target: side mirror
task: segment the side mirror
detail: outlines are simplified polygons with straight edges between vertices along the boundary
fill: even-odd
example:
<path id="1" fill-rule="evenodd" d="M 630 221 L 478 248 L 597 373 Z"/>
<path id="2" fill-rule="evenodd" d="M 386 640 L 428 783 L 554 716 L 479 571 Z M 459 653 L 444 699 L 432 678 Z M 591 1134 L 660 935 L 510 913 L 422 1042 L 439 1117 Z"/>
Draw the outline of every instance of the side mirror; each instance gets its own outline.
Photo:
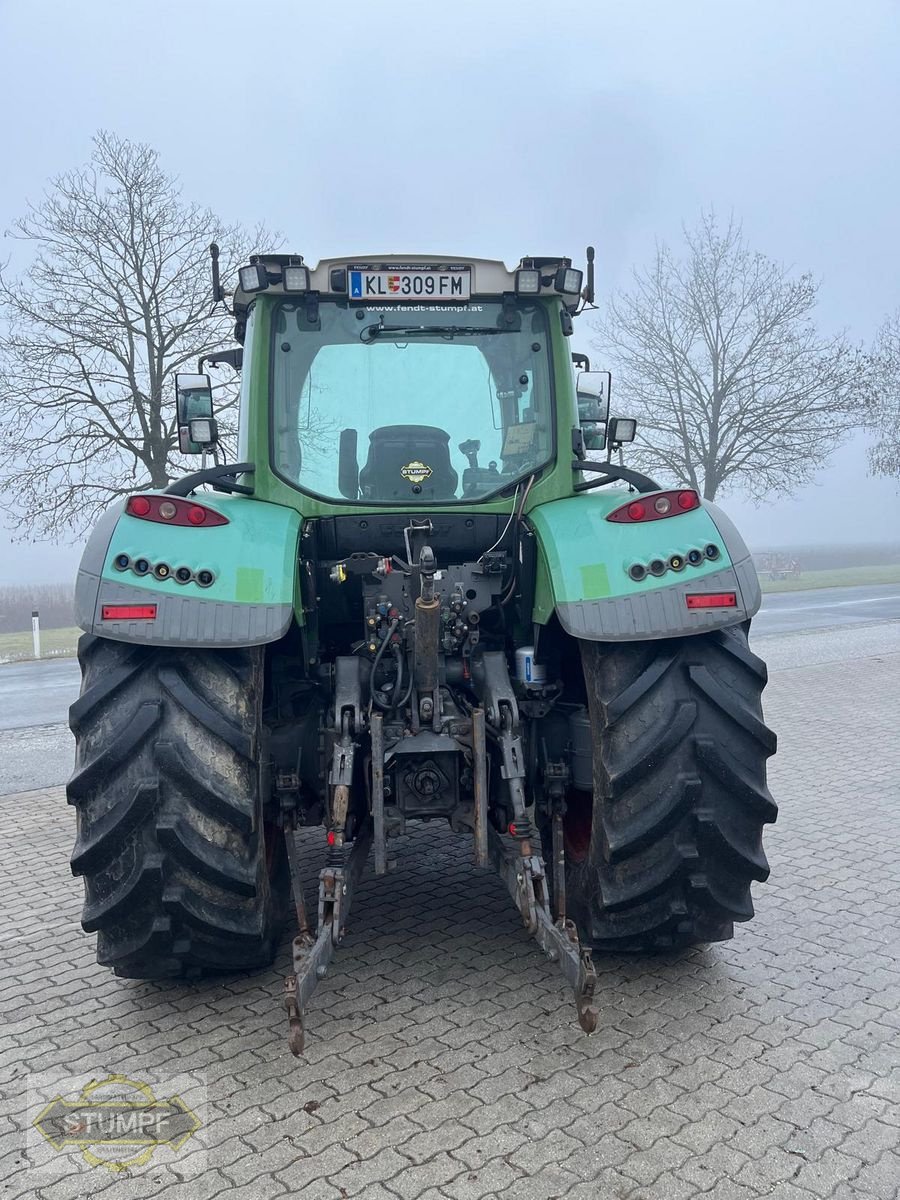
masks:
<path id="1" fill-rule="evenodd" d="M 180 452 L 187 454 L 202 454 L 217 443 L 217 427 L 213 415 L 212 391 L 209 375 L 178 373 L 175 378 L 176 394 L 176 409 Z"/>
<path id="2" fill-rule="evenodd" d="M 346 498 L 353 500 L 357 499 L 359 494 L 359 470 L 357 454 L 358 434 L 356 429 L 351 428 L 341 430 L 339 437 L 338 484 L 339 492 Z"/>
<path id="3" fill-rule="evenodd" d="M 606 444 L 606 425 L 609 415 L 611 380 L 611 372 L 583 371 L 577 375 L 576 387 L 579 421 L 586 450 L 602 450 Z"/>
<path id="4" fill-rule="evenodd" d="M 618 417 L 612 417 L 608 423 L 608 439 L 610 446 L 622 444 L 626 442 L 634 442 L 636 435 L 637 419 Z"/>
<path id="5" fill-rule="evenodd" d="M 577 374 L 576 389 L 580 421 L 604 422 L 608 419 L 611 385 L 611 372 L 584 371 Z"/>

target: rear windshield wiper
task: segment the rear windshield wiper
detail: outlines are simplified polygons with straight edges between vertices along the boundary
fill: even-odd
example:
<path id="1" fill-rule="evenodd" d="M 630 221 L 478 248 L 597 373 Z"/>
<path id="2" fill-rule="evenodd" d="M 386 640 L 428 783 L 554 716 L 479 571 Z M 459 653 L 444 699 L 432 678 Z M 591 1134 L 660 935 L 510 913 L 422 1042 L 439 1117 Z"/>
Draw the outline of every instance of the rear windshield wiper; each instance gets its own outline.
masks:
<path id="1" fill-rule="evenodd" d="M 436 335 L 446 340 L 451 340 L 455 337 L 502 334 L 513 330 L 476 326 L 453 326 L 419 325 L 412 326 L 388 325 L 378 322 L 365 327 L 360 331 L 360 341 L 371 342 L 383 336 L 404 338 Z"/>

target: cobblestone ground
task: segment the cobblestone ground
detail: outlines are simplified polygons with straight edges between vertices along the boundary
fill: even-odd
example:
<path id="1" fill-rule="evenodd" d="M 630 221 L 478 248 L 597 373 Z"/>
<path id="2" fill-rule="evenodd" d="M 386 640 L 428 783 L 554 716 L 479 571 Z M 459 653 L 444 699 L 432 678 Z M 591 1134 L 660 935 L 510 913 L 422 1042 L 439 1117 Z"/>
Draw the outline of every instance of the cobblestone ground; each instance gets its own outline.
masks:
<path id="1" fill-rule="evenodd" d="M 6 1195 L 68 1200 L 89 1192 L 106 1197 L 278 1197 L 455 1200 L 492 1196 L 586 1200 L 676 1200 L 701 1194 L 721 1200 L 897 1197 L 900 1190 L 900 835 L 900 655 L 777 670 L 767 693 L 767 716 L 782 740 L 771 778 L 783 815 L 767 836 L 773 879 L 756 890 L 758 917 L 730 943 L 657 960 L 601 959 L 601 1030 L 589 1040 L 579 1031 L 567 988 L 525 935 L 500 882 L 469 867 L 469 845 L 443 828 L 425 828 L 400 848 L 400 870 L 377 885 L 368 876 L 356 899 L 351 930 L 312 1006 L 307 1060 L 293 1061 L 286 1049 L 279 991 L 288 946 L 271 973 L 188 987 L 119 981 L 95 965 L 93 942 L 78 927 L 81 885 L 67 872 L 74 820 L 58 789 L 3 798 L 6 875 L 0 989 L 3 1017 L 0 1069 L 7 1113 L 0 1128 L 0 1179 Z M 176 1175 L 160 1159 L 129 1175 L 79 1170 L 62 1154 L 40 1172 L 31 1165 L 22 1134 L 24 1091 L 30 1073 L 62 1070 L 93 1075 L 198 1072 L 207 1080 L 203 1172 L 180 1181 L 191 1161 L 182 1150 Z M 318 839 L 303 842 L 311 873 L 318 868 Z"/>

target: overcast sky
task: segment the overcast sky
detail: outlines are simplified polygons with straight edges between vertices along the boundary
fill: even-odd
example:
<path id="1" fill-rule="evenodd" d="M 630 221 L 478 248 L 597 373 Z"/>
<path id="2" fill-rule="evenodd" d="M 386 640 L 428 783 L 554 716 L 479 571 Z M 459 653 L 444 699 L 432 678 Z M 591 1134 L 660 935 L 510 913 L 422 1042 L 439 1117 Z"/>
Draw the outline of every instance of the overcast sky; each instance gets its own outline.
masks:
<path id="1" fill-rule="evenodd" d="M 228 220 L 263 221 L 308 259 L 366 252 L 439 252 L 517 260 L 524 254 L 563 253 L 580 262 L 587 242 L 596 245 L 601 290 L 626 284 L 631 266 L 647 262 L 657 238 L 674 240 L 705 204 L 740 216 L 752 247 L 822 278 L 820 325 L 866 340 L 900 299 L 898 119 L 900 109 L 900 8 L 896 0 L 732 0 L 582 0 L 473 0 L 313 3 L 133 0 L 128 3 L 0 0 L 0 46 L 6 102 L 0 130 L 0 227 L 5 229 L 52 176 L 89 158 L 91 134 L 101 126 L 158 148 L 164 168 L 181 177 L 186 197 L 209 204 Z M 864 445 L 859 438 L 842 450 L 816 484 L 789 500 L 757 509 L 737 496 L 723 501 L 753 544 L 878 539 L 900 530 L 900 499 L 893 483 L 866 478 Z M 75 546 L 10 546 L 0 530 L 0 582 L 67 578 L 78 564 Z M 590 332 L 583 323 L 572 345 L 586 349 Z"/>

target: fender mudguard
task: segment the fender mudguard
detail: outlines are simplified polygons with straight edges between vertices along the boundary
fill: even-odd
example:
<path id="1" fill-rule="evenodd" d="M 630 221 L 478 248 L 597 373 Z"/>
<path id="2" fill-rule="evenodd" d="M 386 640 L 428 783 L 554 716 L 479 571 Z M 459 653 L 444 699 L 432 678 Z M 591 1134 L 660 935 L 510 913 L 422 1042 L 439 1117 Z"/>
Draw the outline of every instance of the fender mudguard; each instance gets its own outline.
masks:
<path id="1" fill-rule="evenodd" d="M 619 489 L 601 495 L 594 492 L 549 502 L 530 511 L 528 519 L 538 544 L 538 563 L 533 620 L 544 625 L 555 612 L 563 629 L 577 638 L 596 641 L 624 641 L 673 637 L 700 633 L 749 620 L 760 608 L 761 590 L 751 554 L 732 522 L 716 505 L 703 501 L 700 507 L 665 518 L 631 523 L 609 522 L 606 517 L 630 498 Z M 689 607 L 687 596 L 734 593 L 735 603 L 729 607 Z M 633 580 L 628 570 L 637 563 L 648 571 L 641 580 Z M 686 559 L 690 550 L 702 551 L 702 561 L 695 567 Z M 661 576 L 650 573 L 649 564 L 661 561 L 667 565 Z M 679 570 L 668 566 L 674 555 L 685 563 Z M 653 493 L 639 497 L 652 502 Z"/>
<path id="2" fill-rule="evenodd" d="M 201 493 L 196 502 L 225 516 L 228 523 L 209 527 L 174 526 L 130 516 L 120 500 L 100 518 L 87 543 L 77 577 L 75 597 L 75 621 L 85 631 L 108 639 L 154 645 L 205 647 L 247 646 L 273 641 L 285 635 L 294 614 L 301 516 L 292 509 L 248 497 Z M 110 619 L 109 608 L 124 605 L 154 606 L 154 619 Z M 176 570 L 188 567 L 192 578 L 183 584 L 176 580 Z M 209 572 L 213 580 L 205 587 L 197 580 L 201 572 Z M 169 569 L 163 579 L 153 572 L 162 563 Z M 140 574 L 135 565 L 149 564 L 149 570 Z"/>

